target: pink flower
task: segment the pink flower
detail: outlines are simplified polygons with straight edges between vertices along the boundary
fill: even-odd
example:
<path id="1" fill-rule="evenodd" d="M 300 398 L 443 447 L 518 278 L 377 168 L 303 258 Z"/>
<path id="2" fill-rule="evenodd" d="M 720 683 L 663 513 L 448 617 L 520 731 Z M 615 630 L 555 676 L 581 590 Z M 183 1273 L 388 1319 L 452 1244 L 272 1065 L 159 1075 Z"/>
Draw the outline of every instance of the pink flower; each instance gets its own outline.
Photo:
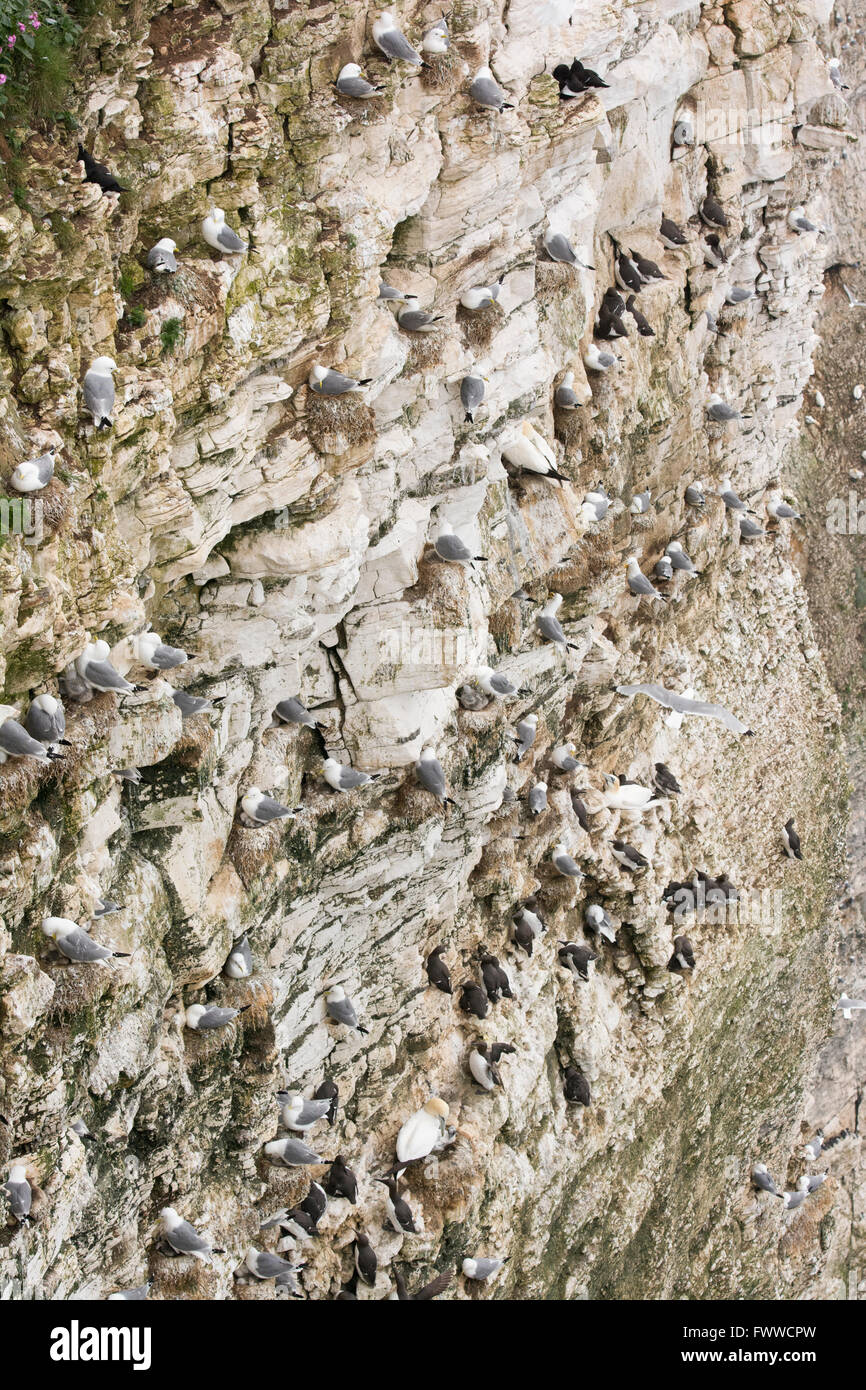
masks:
<path id="1" fill-rule="evenodd" d="M 37 18 L 30 21 L 32 26 L 33 30 L 38 30 L 40 27 L 40 23 Z"/>
<path id="2" fill-rule="evenodd" d="M 23 23 L 19 22 L 17 27 L 22 34 L 26 32 L 26 27 Z"/>
<path id="3" fill-rule="evenodd" d="M 0 85 L 6 84 L 7 79 L 6 74 L 0 73 Z"/>
<path id="4" fill-rule="evenodd" d="M 8 47 L 13 48 L 17 40 L 15 35 L 10 35 L 7 39 Z"/>

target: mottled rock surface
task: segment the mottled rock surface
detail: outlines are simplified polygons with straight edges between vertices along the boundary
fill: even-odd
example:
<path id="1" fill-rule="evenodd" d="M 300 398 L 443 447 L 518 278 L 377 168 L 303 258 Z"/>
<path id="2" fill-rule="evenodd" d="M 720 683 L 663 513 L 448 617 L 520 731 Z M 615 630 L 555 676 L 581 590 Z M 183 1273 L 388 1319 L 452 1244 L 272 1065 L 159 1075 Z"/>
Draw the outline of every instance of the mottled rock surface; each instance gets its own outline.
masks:
<path id="1" fill-rule="evenodd" d="M 327 1159 L 341 1152 L 360 1179 L 360 1208 L 334 1200 L 300 1281 L 311 1299 L 331 1298 L 351 1272 L 352 1230 L 361 1218 L 379 1255 L 378 1297 L 396 1260 L 412 1286 L 470 1253 L 511 1255 L 485 1296 L 525 1298 L 790 1298 L 844 1288 L 845 1252 L 827 1236 L 841 1188 L 835 1178 L 800 1212 L 750 1190 L 754 1160 L 794 1182 L 817 1054 L 832 1025 L 848 790 L 839 704 L 809 618 L 799 535 L 784 523 L 746 546 L 715 492 L 726 474 L 763 520 L 762 497 L 799 477 L 799 415 L 813 366 L 826 244 L 787 228 L 794 205 L 825 223 L 854 119 L 827 76 L 828 12 L 820 4 L 638 5 L 454 5 L 451 54 L 417 76 L 376 56 L 363 8 L 212 1 L 160 11 L 147 4 L 100 15 L 77 98 L 86 143 L 132 190 L 116 198 L 81 180 L 73 142 L 31 136 L 22 147 L 27 197 L 0 206 L 0 471 L 53 442 L 59 450 L 39 537 L 1 537 L 3 701 L 10 713 L 48 689 L 97 633 L 143 692 L 68 706 L 66 759 L 50 767 L 0 767 L 0 1159 L 26 1163 L 42 1194 L 32 1226 L 0 1231 L 0 1288 L 28 1298 L 94 1298 L 152 1276 L 154 1298 L 274 1297 L 273 1288 L 234 1277 L 250 1245 L 278 1247 L 261 1220 L 305 1195 L 307 1174 L 266 1164 L 262 1146 L 278 1134 L 277 1089 L 338 1082 L 340 1117 L 307 1137 Z M 662 263 L 666 278 L 639 298 L 657 336 L 619 340 L 616 371 L 586 374 L 582 358 L 613 269 L 613 241 Z M 404 1180 L 424 1233 L 407 1239 L 382 1228 L 385 1190 L 372 1179 L 391 1164 L 398 1127 L 434 1091 L 450 1104 L 455 1146 Z M 667 971 L 674 932 L 661 889 L 697 867 L 764 894 L 763 905 L 689 928 L 699 962 L 691 978 Z M 504 961 L 515 992 L 478 1024 L 426 983 L 424 959 L 441 942 L 455 982 L 478 977 L 480 945 Z M 63 964 L 39 930 L 49 913 L 88 923 L 96 900 L 110 894 L 125 910 L 94 922 L 92 936 L 130 954 L 107 967 Z M 650 680 L 724 703 L 755 732 L 743 739 L 703 720 L 672 728 L 659 705 L 616 695 L 616 685 Z M 171 676 L 219 705 L 182 723 L 166 682 L 136 667 L 130 639 L 149 625 L 193 658 Z M 647 574 L 675 535 L 703 573 L 668 585 L 669 603 L 639 606 L 625 587 L 623 559 L 634 552 Z M 648 782 L 655 760 L 669 763 L 685 790 L 637 820 L 604 807 L 604 772 Z M 581 938 L 584 906 L 602 899 L 619 928 L 585 984 L 558 966 L 557 940 Z M 157 1248 L 157 1213 L 169 1203 L 226 1250 L 207 1268 Z M 115 428 L 96 434 L 81 415 L 80 379 L 99 353 L 117 360 Z M 528 420 L 553 449 L 566 484 L 509 476 L 501 458 Z M 454 693 L 484 664 L 502 668 L 526 694 L 476 712 L 461 709 Z M 375 299 L 381 277 L 443 316 L 433 336 L 412 338 Z M 514 1042 L 500 1092 L 478 1095 L 465 1064 L 473 1039 Z M 239 799 L 254 784 L 306 812 L 282 827 L 246 828 Z M 728 211 L 727 268 L 706 267 L 698 211 L 708 189 Z M 561 104 L 549 69 L 577 54 L 611 86 Z M 472 108 L 466 81 L 487 58 L 516 108 L 499 116 Z M 305 385 L 316 360 L 372 381 L 362 394 L 325 402 Z M 209 253 L 198 226 L 214 203 L 251 245 L 243 258 Z M 382 776 L 343 798 L 321 780 L 321 739 L 334 756 Z M 549 928 L 528 959 L 511 942 L 511 911 L 533 893 Z M 442 808 L 415 784 L 413 764 L 424 746 L 435 746 L 456 805 Z M 342 64 L 357 58 L 386 91 L 366 105 L 338 98 L 332 84 Z M 487 563 L 463 569 L 436 561 L 428 545 L 445 519 Z M 181 1011 L 194 1001 L 251 1008 L 217 1034 L 183 1029 Z M 552 590 L 562 593 L 568 652 L 540 642 L 533 616 Z M 357 1004 L 365 1036 L 328 1023 L 323 992 L 339 980 Z M 550 264 L 541 247 L 550 220 L 596 273 Z M 168 234 L 178 243 L 178 275 L 154 279 L 142 266 L 149 247 Z M 270 725 L 276 701 L 299 693 L 322 729 Z M 474 424 L 464 421 L 458 382 L 471 368 L 490 379 Z M 737 426 L 706 426 L 703 402 L 715 390 L 750 417 Z M 574 779 L 552 768 L 550 749 L 572 738 L 592 771 Z M 256 970 L 246 981 L 221 974 L 233 941 L 248 933 Z M 533 750 L 515 766 L 510 729 L 530 709 L 540 717 Z M 574 1063 L 591 1083 L 590 1107 L 566 1107 L 561 1069 Z M 502 281 L 497 307 L 473 316 L 457 304 L 466 288 Z M 553 386 L 569 368 L 585 406 L 565 418 L 553 409 Z M 587 526 L 579 504 L 600 481 L 615 500 L 604 523 Z M 794 814 L 808 851 L 802 864 L 781 856 L 780 827 Z M 549 863 L 563 840 L 587 875 L 578 892 Z M 618 833 L 651 860 L 635 879 L 610 854 Z M 657 235 L 662 212 L 688 230 L 685 250 L 666 254 Z M 413 41 L 440 12 L 421 5 L 398 15 Z M 524 794 L 543 777 L 550 808 L 532 820 Z M 671 129 L 686 116 L 699 140 L 671 154 Z M 580 830 L 569 787 L 583 785 L 593 833 Z M 703 512 L 685 506 L 684 488 L 701 478 L 709 495 Z M 723 303 L 730 285 L 756 288 L 744 305 Z M 649 486 L 650 512 L 633 518 L 630 499 Z M 95 1136 L 86 1146 L 69 1126 L 80 1116 Z M 445 1297 L 479 1296 L 460 1278 Z M 138 786 L 111 776 L 133 765 Z"/>

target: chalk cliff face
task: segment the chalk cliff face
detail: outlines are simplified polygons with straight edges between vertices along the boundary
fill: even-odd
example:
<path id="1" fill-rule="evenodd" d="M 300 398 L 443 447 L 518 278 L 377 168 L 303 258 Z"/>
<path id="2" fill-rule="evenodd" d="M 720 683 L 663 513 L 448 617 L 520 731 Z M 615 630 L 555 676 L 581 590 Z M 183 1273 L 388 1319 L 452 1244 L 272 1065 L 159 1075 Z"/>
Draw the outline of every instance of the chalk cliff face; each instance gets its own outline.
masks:
<path id="1" fill-rule="evenodd" d="M 474 1253 L 511 1256 L 485 1296 L 522 1298 L 799 1297 L 846 1288 L 850 1245 L 832 1237 L 840 1185 L 834 1178 L 799 1212 L 750 1190 L 752 1161 L 794 1183 L 816 1053 L 831 1028 L 847 795 L 838 706 L 807 611 L 801 541 L 785 522 L 748 544 L 716 494 L 725 475 L 765 522 L 763 497 L 786 492 L 814 350 L 826 247 L 787 226 L 792 207 L 832 221 L 831 174 L 852 138 L 824 56 L 836 50 L 823 3 L 613 4 L 590 15 L 563 3 L 455 4 L 450 52 L 419 72 L 376 56 L 363 7 L 210 1 L 182 8 L 120 7 L 95 20 L 77 108 L 86 143 L 130 189 L 118 198 L 81 179 L 72 142 L 31 135 L 22 147 L 26 195 L 0 207 L 1 473 L 51 443 L 59 450 L 35 536 L 4 535 L 0 553 L 5 713 L 27 708 L 98 635 L 142 692 L 67 703 L 69 749 L 51 768 L 10 761 L 0 771 L 0 1159 L 26 1164 L 37 1190 L 33 1224 L 0 1232 L 0 1286 L 26 1298 L 93 1298 L 152 1277 L 152 1297 L 272 1298 L 273 1286 L 234 1277 L 250 1247 L 279 1248 L 261 1221 L 305 1195 L 312 1170 L 272 1168 L 262 1149 L 278 1132 L 277 1089 L 337 1081 L 339 1121 L 306 1137 L 326 1159 L 341 1152 L 360 1179 L 359 1207 L 334 1199 L 300 1280 L 309 1298 L 331 1298 L 350 1274 L 353 1230 L 363 1225 L 379 1255 L 378 1298 L 397 1263 L 412 1285 Z M 613 266 L 613 241 L 661 263 L 666 278 L 639 296 L 656 336 L 619 338 L 615 370 L 587 374 L 582 361 Z M 384 1187 L 399 1126 L 433 1091 L 448 1102 L 456 1143 L 403 1180 L 423 1233 L 405 1238 L 383 1228 Z M 763 902 L 687 926 L 698 958 L 692 977 L 668 971 L 674 931 L 660 893 L 696 867 L 764 893 Z M 482 945 L 505 963 L 515 993 L 478 1022 L 427 984 L 423 960 L 443 943 L 455 985 L 479 976 Z M 194 655 L 175 682 L 220 703 L 184 722 L 163 679 L 144 679 L 130 642 L 148 626 Z M 130 955 L 108 967 L 64 964 L 39 930 L 50 913 L 86 924 L 105 895 L 125 908 L 92 924 L 94 938 Z M 748 739 L 702 719 L 674 728 L 659 705 L 615 690 L 645 680 L 725 704 L 755 733 Z M 270 723 L 275 702 L 296 693 L 313 710 L 330 753 L 381 777 L 343 796 L 323 783 L 319 733 Z M 605 771 L 649 783 L 656 760 L 670 764 L 684 791 L 636 819 L 605 806 Z M 622 562 L 635 553 L 647 575 L 675 535 L 703 573 L 667 584 L 668 603 L 636 603 Z M 558 965 L 557 941 L 583 938 L 583 909 L 602 901 L 620 929 L 584 983 Z M 225 1250 L 207 1267 L 157 1248 L 157 1214 L 170 1204 Z M 115 427 L 97 434 L 82 414 L 80 380 L 97 354 L 116 359 Z M 566 483 L 508 473 L 502 456 L 529 425 L 549 444 Z M 499 1091 L 478 1095 L 465 1060 L 474 1038 L 514 1043 Z M 408 335 L 376 296 L 382 278 L 442 317 L 431 335 Z M 521 695 L 467 712 L 455 693 L 484 664 L 511 676 Z M 285 826 L 245 828 L 239 800 L 252 784 L 305 811 Z M 708 191 L 725 207 L 727 266 L 708 268 L 697 211 Z M 610 84 L 564 103 L 548 70 L 578 55 Z M 360 394 L 324 401 L 305 385 L 316 361 L 372 381 Z M 215 204 L 251 246 L 243 257 L 210 253 L 198 228 Z M 548 928 L 529 959 L 513 945 L 511 912 L 534 893 Z M 516 109 L 497 114 L 472 106 L 466 85 L 487 59 Z M 416 782 L 413 764 L 427 745 L 441 758 L 455 805 L 442 808 Z M 193 1002 L 250 1008 L 224 1031 L 197 1034 L 181 1024 Z M 551 591 L 562 593 L 568 652 L 540 640 L 533 617 Z M 324 989 L 341 981 L 369 1032 L 351 1034 L 326 1020 Z M 336 73 L 356 58 L 384 91 L 362 104 L 334 93 Z M 444 520 L 487 562 L 446 566 L 429 549 Z M 551 263 L 541 243 L 548 225 L 568 235 L 593 272 Z M 142 262 L 161 236 L 177 241 L 178 274 L 154 278 Z M 255 973 L 237 982 L 221 973 L 233 942 L 248 932 Z M 465 421 L 458 383 L 471 370 L 489 379 L 475 423 Z M 533 749 L 516 765 L 511 729 L 531 709 L 540 721 Z M 725 426 L 707 424 L 704 403 L 714 390 L 750 418 Z M 565 776 L 550 764 L 551 748 L 572 739 L 590 772 Z M 590 1081 L 591 1105 L 567 1107 L 561 1077 L 572 1064 Z M 580 890 L 555 873 L 550 854 L 561 841 L 585 870 Z M 793 814 L 808 852 L 801 864 L 781 857 L 780 827 Z M 600 482 L 615 499 L 603 523 L 587 523 L 580 502 Z M 616 837 L 637 846 L 651 867 L 632 878 L 611 855 Z M 501 282 L 497 304 L 473 313 L 458 304 L 467 288 Z M 657 236 L 662 212 L 688 231 L 684 250 L 666 253 Z M 571 369 L 582 408 L 554 411 L 553 387 Z M 398 11 L 413 42 L 439 15 L 436 6 Z M 548 810 L 531 818 L 524 796 L 537 780 L 548 782 Z M 570 786 L 584 787 L 591 832 L 579 828 Z M 677 120 L 691 122 L 695 144 L 671 148 Z M 683 499 L 695 479 L 708 493 L 702 511 Z M 756 289 L 742 305 L 724 303 L 732 285 Z M 649 487 L 650 510 L 633 516 L 631 498 Z M 95 1138 L 86 1144 L 69 1127 L 80 1116 Z M 476 1296 L 461 1278 L 445 1297 Z M 136 766 L 138 786 L 111 774 Z"/>

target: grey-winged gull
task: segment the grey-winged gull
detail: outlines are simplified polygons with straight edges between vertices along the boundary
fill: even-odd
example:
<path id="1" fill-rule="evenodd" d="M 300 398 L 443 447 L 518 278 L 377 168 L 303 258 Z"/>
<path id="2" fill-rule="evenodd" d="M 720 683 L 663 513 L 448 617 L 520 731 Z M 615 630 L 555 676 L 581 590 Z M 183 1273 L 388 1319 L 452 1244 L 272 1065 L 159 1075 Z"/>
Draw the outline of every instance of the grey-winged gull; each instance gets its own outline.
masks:
<path id="1" fill-rule="evenodd" d="M 326 1010 L 328 1015 L 333 1021 L 350 1029 L 365 1034 L 370 1031 L 360 1024 L 353 1001 L 349 998 L 341 985 L 334 985 L 326 995 Z"/>
<path id="2" fill-rule="evenodd" d="M 370 774 L 347 765 L 343 765 L 331 756 L 323 760 L 322 772 L 325 779 L 334 790 L 344 793 L 365 786 L 379 778 L 380 774 Z"/>
<path id="3" fill-rule="evenodd" d="M 439 558 L 447 562 L 467 564 L 471 565 L 473 561 L 486 562 L 488 557 L 480 555 L 475 555 L 454 531 L 450 524 L 443 520 L 440 524 L 438 534 L 433 542 L 434 551 Z"/>
<path id="4" fill-rule="evenodd" d="M 106 962 L 111 958 L 127 958 L 129 953 L 115 951 L 111 948 L 99 945 L 73 920 L 57 917 L 48 917 L 42 920 L 41 928 L 44 934 L 54 942 L 57 948 L 66 958 L 74 963 L 99 963 Z"/>
<path id="5" fill-rule="evenodd" d="M 626 561 L 627 580 L 630 593 L 640 599 L 646 598 L 657 599 L 663 602 L 668 601 L 643 574 L 640 569 L 638 560 L 636 556 L 630 556 Z"/>
<path id="6" fill-rule="evenodd" d="M 248 246 L 231 227 L 226 224 L 224 210 L 214 206 L 202 221 L 201 228 L 202 235 L 207 245 L 223 254 L 236 254 L 248 251 Z"/>
<path id="7" fill-rule="evenodd" d="M 365 78 L 359 65 L 355 63 L 348 63 L 342 67 L 334 84 L 337 91 L 342 95 L 357 99 L 367 99 L 387 90 L 383 84 L 373 84 Z"/>
<path id="8" fill-rule="evenodd" d="M 309 374 L 308 381 L 309 388 L 318 395 L 329 397 L 337 397 L 360 390 L 364 386 L 369 385 L 372 379 L 358 379 L 319 364 L 314 364 Z"/>
<path id="9" fill-rule="evenodd" d="M 390 60 L 399 60 L 418 66 L 424 66 L 423 58 L 411 45 L 397 25 L 392 15 L 386 12 L 382 12 L 372 26 L 372 38 L 379 50 Z"/>
<path id="10" fill-rule="evenodd" d="M 41 743 L 49 744 L 69 742 L 63 738 L 66 726 L 65 712 L 61 701 L 48 693 L 35 697 L 29 707 L 25 722 L 25 727 L 28 734 Z"/>
<path id="11" fill-rule="evenodd" d="M 242 811 L 247 824 L 258 826 L 267 825 L 275 821 L 294 817 L 302 812 L 303 808 L 299 807 L 293 809 L 283 805 L 270 796 L 262 792 L 258 787 L 252 786 L 245 793 L 241 800 Z"/>
<path id="12" fill-rule="evenodd" d="M 225 1027 L 241 1014 L 252 1006 L 247 1004 L 240 1009 L 194 1004 L 188 1007 L 185 1012 L 185 1026 L 194 1031 L 212 1031 Z"/>
<path id="13" fill-rule="evenodd" d="M 462 378 L 460 388 L 460 397 L 465 413 L 465 421 L 474 422 L 474 415 L 484 400 L 486 388 L 485 384 L 486 380 L 482 375 L 468 374 Z"/>
<path id="14" fill-rule="evenodd" d="M 10 486 L 17 492 L 25 494 L 41 490 L 49 484 L 54 475 L 56 450 L 52 445 L 45 453 L 24 461 L 15 468 L 10 479 Z"/>
<path id="15" fill-rule="evenodd" d="M 465 1277 L 479 1281 L 485 1281 L 489 1279 L 499 1271 L 510 1257 L 497 1258 L 485 1257 L 466 1257 L 462 1262 L 462 1271 Z"/>
<path id="16" fill-rule="evenodd" d="M 11 759 L 20 759 L 31 758 L 38 761 L 45 762 L 62 758 L 62 755 L 33 738 L 17 720 L 8 717 L 0 726 L 0 765 Z"/>
<path id="17" fill-rule="evenodd" d="M 558 593 L 552 593 L 543 607 L 536 615 L 535 624 L 544 639 L 564 649 L 580 650 L 576 643 L 569 642 L 556 614 L 562 603 L 562 595 Z"/>
<path id="18" fill-rule="evenodd" d="M 752 731 L 729 711 L 719 704 L 687 698 L 654 683 L 641 683 L 628 685 L 619 685 L 615 687 L 617 693 L 630 697 L 640 694 L 646 695 L 661 705 L 682 715 L 691 715 L 718 721 L 733 733 L 751 735 Z"/>
<path id="19" fill-rule="evenodd" d="M 457 805 L 455 801 L 447 795 L 447 785 L 445 775 L 441 763 L 437 757 L 433 748 L 427 746 L 421 750 L 419 758 L 415 765 L 415 770 L 417 778 L 422 787 L 429 792 L 442 804 Z"/>
<path id="20" fill-rule="evenodd" d="M 468 88 L 469 94 L 473 101 L 482 108 L 494 110 L 500 112 L 505 109 L 513 109 L 513 104 L 506 101 L 506 93 L 495 81 L 489 66 L 485 65 L 479 68 Z"/>
<path id="21" fill-rule="evenodd" d="M 158 274 L 177 272 L 178 266 L 175 254 L 177 247 L 173 239 L 166 237 L 160 239 L 148 252 L 145 263 L 147 268 Z"/>
<path id="22" fill-rule="evenodd" d="M 83 380 L 83 397 L 86 410 L 91 414 L 96 429 L 107 429 L 111 427 L 116 396 L 112 373 L 117 370 L 115 361 L 110 356 L 98 356 L 91 364 Z"/>
<path id="23" fill-rule="evenodd" d="M 213 1248 L 210 1241 L 198 1233 L 195 1227 L 180 1217 L 173 1207 L 164 1207 L 160 1213 L 160 1218 L 162 1234 L 170 1247 L 179 1254 L 190 1255 L 202 1263 L 208 1263 L 214 1253 L 224 1253 Z"/>

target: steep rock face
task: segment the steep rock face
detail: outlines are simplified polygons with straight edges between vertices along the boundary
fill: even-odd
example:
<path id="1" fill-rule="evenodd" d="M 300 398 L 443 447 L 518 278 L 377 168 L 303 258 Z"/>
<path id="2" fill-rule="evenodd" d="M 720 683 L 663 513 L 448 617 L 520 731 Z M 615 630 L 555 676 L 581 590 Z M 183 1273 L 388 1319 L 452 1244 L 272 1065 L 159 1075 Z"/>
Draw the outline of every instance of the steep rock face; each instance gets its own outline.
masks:
<path id="1" fill-rule="evenodd" d="M 501 1297 L 799 1296 L 812 1287 L 835 1184 L 790 1216 L 748 1188 L 752 1160 L 794 1177 L 804 1095 L 835 985 L 833 900 L 841 868 L 846 790 L 835 701 L 811 630 L 793 540 L 783 525 L 749 547 L 716 495 L 701 511 L 685 506 L 685 485 L 730 477 L 743 495 L 781 487 L 811 366 L 824 255 L 816 237 L 790 232 L 787 211 L 805 202 L 820 221 L 826 176 L 849 137 L 815 34 L 827 16 L 810 5 L 704 7 L 646 4 L 584 17 L 559 6 L 454 7 L 451 53 L 419 74 L 376 58 L 362 9 L 226 4 L 101 17 L 81 110 L 91 144 L 131 189 L 118 200 L 79 180 L 72 151 L 34 137 L 25 145 L 26 196 L 0 214 L 0 276 L 7 392 L 0 401 L 4 476 L 37 444 L 60 449 L 39 538 L 3 537 L 4 698 L 10 711 L 47 689 L 97 633 L 135 679 L 131 638 L 148 624 L 195 655 L 176 680 L 220 705 L 184 722 L 159 677 L 138 694 L 71 705 L 64 763 L 0 768 L 3 1158 L 27 1163 L 41 1193 L 33 1226 L 0 1235 L 1 1279 L 27 1297 L 94 1297 L 152 1275 L 154 1297 L 272 1297 L 271 1287 L 232 1278 L 267 1215 L 305 1194 L 308 1174 L 269 1166 L 261 1149 L 277 1132 L 276 1089 L 334 1077 L 341 1091 L 338 1129 L 310 1136 L 328 1159 L 341 1151 L 360 1178 L 360 1209 L 334 1201 L 301 1279 L 310 1298 L 329 1298 L 349 1273 L 352 1230 L 362 1219 L 385 1266 L 396 1259 L 414 1280 L 476 1251 L 512 1256 L 490 1294 Z M 640 296 L 657 336 L 618 340 L 616 371 L 585 374 L 582 357 L 613 268 L 612 240 L 661 262 L 667 279 Z M 380 1232 L 384 1190 L 372 1178 L 390 1164 L 398 1126 L 433 1090 L 449 1102 L 456 1145 L 405 1180 L 424 1235 Z M 691 930 L 700 964 L 692 979 L 668 972 L 673 932 L 660 891 L 698 867 L 768 896 Z M 424 957 L 442 941 L 456 982 L 478 977 L 481 944 L 506 961 L 515 993 L 478 1024 L 425 984 Z M 106 893 L 126 906 L 92 931 L 130 956 L 109 967 L 67 966 L 52 956 L 39 925 L 48 912 L 85 922 Z M 697 692 L 742 716 L 754 739 L 701 720 L 673 728 L 658 705 L 614 689 L 643 679 Z M 322 782 L 319 734 L 269 723 L 275 701 L 296 693 L 315 710 L 329 751 L 382 777 L 343 797 Z M 668 585 L 668 604 L 637 604 L 626 589 L 622 560 L 635 552 L 646 574 L 676 534 L 703 574 Z M 672 765 L 685 791 L 637 820 L 605 807 L 604 771 L 648 782 L 657 759 Z M 557 963 L 556 940 L 581 938 L 584 905 L 596 898 L 622 926 L 579 985 Z M 169 1202 L 227 1250 L 208 1269 L 156 1250 L 156 1215 Z M 99 434 L 81 419 L 79 380 L 99 352 L 118 361 L 115 428 Z M 554 450 L 567 484 L 510 475 L 501 459 L 529 422 Z M 502 1091 L 479 1097 L 466 1070 L 468 1046 L 477 1037 L 514 1042 Z M 375 299 L 381 276 L 443 317 L 434 335 L 411 337 Z M 527 694 L 469 713 L 454 693 L 483 663 L 499 667 Z M 254 784 L 306 810 L 285 828 L 245 828 L 238 800 Z M 581 831 L 551 747 L 572 738 L 582 753 L 592 834 Z M 546 69 L 578 52 L 611 86 L 562 104 Z M 697 210 L 709 188 L 730 217 L 727 267 L 707 268 Z M 373 381 L 361 397 L 322 401 L 304 383 L 319 359 Z M 198 224 L 215 203 L 251 243 L 245 257 L 209 255 Z M 517 109 L 496 116 L 469 103 L 466 82 L 487 56 Z M 511 910 L 535 892 L 549 929 L 528 960 L 511 943 Z M 442 809 L 416 784 L 412 765 L 426 744 L 437 748 L 456 805 Z M 335 74 L 360 53 L 384 92 L 363 105 L 334 95 Z M 213 1036 L 182 1028 L 181 1009 L 196 1001 L 252 1007 Z M 437 561 L 428 547 L 444 519 L 488 562 L 463 569 Z M 540 642 L 533 616 L 551 590 L 563 593 L 568 652 Z M 369 1033 L 349 1034 L 326 1021 L 323 990 L 344 981 Z M 541 247 L 548 223 L 568 234 L 594 273 L 550 263 Z M 146 250 L 165 234 L 178 242 L 178 275 L 157 282 L 141 267 Z M 248 931 L 257 968 L 247 982 L 221 975 L 232 942 Z M 472 367 L 490 380 L 474 425 L 464 421 L 458 381 Z M 515 766 L 509 728 L 530 708 L 540 717 L 532 753 Z M 561 1068 L 573 1062 L 591 1082 L 590 1108 L 565 1107 Z M 779 828 L 793 813 L 810 851 L 802 865 L 781 858 Z M 549 856 L 564 841 L 587 874 L 580 892 L 556 875 Z M 553 383 L 570 368 L 585 406 L 569 416 L 553 409 Z M 587 524 L 579 504 L 600 480 L 616 500 L 603 524 Z M 708 427 L 703 404 L 715 389 L 751 418 Z M 633 880 L 610 853 L 618 832 L 652 862 Z M 472 314 L 457 304 L 465 289 L 502 281 L 497 306 Z M 662 212 L 689 229 L 686 249 L 665 255 L 656 234 Z M 549 783 L 549 810 L 533 820 L 523 798 L 539 777 Z M 405 10 L 399 20 L 414 40 L 439 14 Z M 699 141 L 671 152 L 671 128 L 686 116 Z M 741 306 L 723 303 L 731 284 L 759 290 Z M 97 1139 L 85 1146 L 69 1126 L 80 1115 Z M 634 517 L 630 499 L 649 486 L 650 511 Z M 138 766 L 137 787 L 111 773 Z"/>

